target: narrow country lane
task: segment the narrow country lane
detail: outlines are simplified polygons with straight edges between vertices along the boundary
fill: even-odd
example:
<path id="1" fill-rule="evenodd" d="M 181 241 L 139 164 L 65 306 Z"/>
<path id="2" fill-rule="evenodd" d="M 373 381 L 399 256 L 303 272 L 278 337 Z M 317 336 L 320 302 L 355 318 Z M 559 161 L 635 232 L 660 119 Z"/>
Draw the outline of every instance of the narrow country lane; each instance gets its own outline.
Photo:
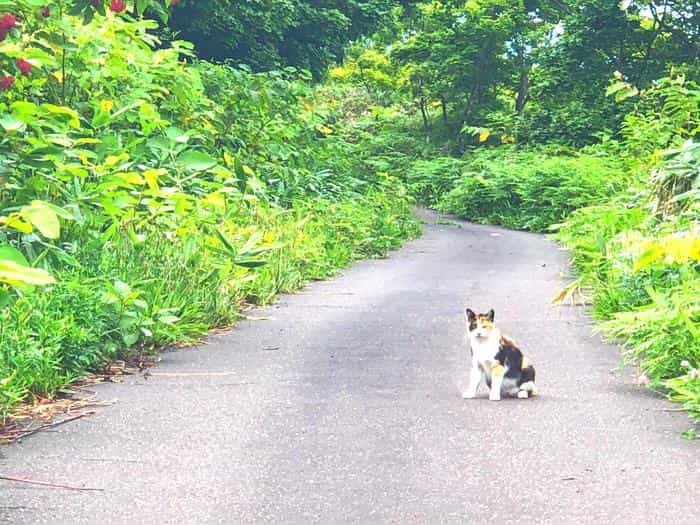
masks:
<path id="1" fill-rule="evenodd" d="M 678 437 L 687 426 L 686 415 L 662 410 L 670 404 L 636 387 L 630 373 L 618 371 L 619 351 L 591 334 L 591 324 L 580 307 L 549 305 L 567 273 L 567 254 L 542 236 L 462 223 L 447 223 L 428 213 L 424 236 L 384 260 L 360 262 L 334 280 L 316 283 L 253 315 L 266 319 L 242 322 L 227 334 L 213 335 L 200 347 L 165 353 L 157 375 L 97 387 L 100 399 L 116 401 L 92 416 L 0 449 L 0 474 L 102 489 L 98 491 L 69 491 L 0 481 L 0 523 L 230 523 L 699 523 L 700 459 L 698 444 Z M 465 346 L 463 308 L 468 305 L 481 312 L 493 306 L 499 326 L 519 342 L 538 368 L 539 399 L 489 402 L 483 389 L 478 399 L 466 401 L 459 395 L 466 379 L 468 352 Z"/>

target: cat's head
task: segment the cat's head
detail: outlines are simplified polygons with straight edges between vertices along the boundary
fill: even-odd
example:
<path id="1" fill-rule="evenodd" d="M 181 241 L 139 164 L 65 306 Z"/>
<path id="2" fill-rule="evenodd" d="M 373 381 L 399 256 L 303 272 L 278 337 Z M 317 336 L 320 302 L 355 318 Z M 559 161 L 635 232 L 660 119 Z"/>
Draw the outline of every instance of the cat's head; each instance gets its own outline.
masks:
<path id="1" fill-rule="evenodd" d="M 465 311 L 468 331 L 469 335 L 481 339 L 488 339 L 495 327 L 494 321 L 495 313 L 493 309 L 491 309 L 486 313 L 477 314 L 468 307 Z"/>

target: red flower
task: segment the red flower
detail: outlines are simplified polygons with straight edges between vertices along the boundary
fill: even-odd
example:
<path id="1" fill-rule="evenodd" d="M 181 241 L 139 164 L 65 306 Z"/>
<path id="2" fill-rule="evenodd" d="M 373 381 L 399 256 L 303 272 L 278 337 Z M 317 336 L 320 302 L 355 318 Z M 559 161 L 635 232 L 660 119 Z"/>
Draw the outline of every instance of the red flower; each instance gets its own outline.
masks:
<path id="1" fill-rule="evenodd" d="M 122 0 L 111 0 L 110 4 L 109 5 L 109 9 L 114 12 L 117 13 L 123 12 L 126 8 L 126 3 Z"/>
<path id="2" fill-rule="evenodd" d="M 45 18 L 49 18 L 51 13 L 50 10 L 50 6 L 46 5 L 40 8 L 40 12 L 41 16 Z"/>
<path id="3" fill-rule="evenodd" d="M 15 16 L 9 13 L 0 17 L 0 41 L 4 41 L 11 28 L 15 26 L 17 20 Z"/>
<path id="4" fill-rule="evenodd" d="M 0 91 L 4 91 L 9 89 L 13 84 L 15 80 L 13 76 L 3 76 L 5 77 L 0 77 Z"/>
<path id="5" fill-rule="evenodd" d="M 33 67 L 33 65 L 29 62 L 24 59 L 19 58 L 21 59 L 17 59 L 15 63 L 17 67 L 20 71 L 23 76 L 27 76 L 30 72 Z"/>
<path id="6" fill-rule="evenodd" d="M 7 13 L 0 18 L 0 29 L 5 29 L 3 30 L 8 31 L 16 25 L 17 18 L 14 15 Z"/>

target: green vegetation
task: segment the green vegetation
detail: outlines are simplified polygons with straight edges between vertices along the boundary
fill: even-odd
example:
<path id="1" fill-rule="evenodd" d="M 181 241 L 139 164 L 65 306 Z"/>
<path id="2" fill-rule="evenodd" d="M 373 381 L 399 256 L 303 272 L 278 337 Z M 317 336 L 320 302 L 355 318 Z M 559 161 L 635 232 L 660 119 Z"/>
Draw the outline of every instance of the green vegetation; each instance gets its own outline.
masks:
<path id="1" fill-rule="evenodd" d="M 169 26 L 183 37 L 196 45 L 200 57 L 217 60 L 232 59 L 249 65 L 257 70 L 267 70 L 287 65 L 308 69 L 319 76 L 328 65 L 342 58 L 346 46 L 349 42 L 374 31 L 391 19 L 392 11 L 401 4 L 410 4 L 411 0 L 400 2 L 392 0 L 255 0 L 243 2 L 236 0 L 184 0 L 173 2 L 172 16 Z"/>
<path id="2" fill-rule="evenodd" d="M 0 291 L 0 415 L 28 396 L 51 396 L 71 380 L 113 359 L 202 336 L 210 327 L 231 324 L 244 303 L 267 303 L 280 291 L 294 290 L 310 279 L 326 278 L 355 258 L 381 256 L 418 232 L 408 195 L 399 181 L 367 164 L 359 153 L 361 145 L 348 139 L 355 130 L 330 96 L 312 87 L 306 74 L 290 70 L 254 74 L 245 69 L 199 62 L 186 42 L 176 41 L 162 47 L 152 33 L 158 23 L 128 15 L 120 3 L 58 2 L 44 10 L 27 0 L 4 16 L 0 58 L 4 72 L 0 102 Z"/>
<path id="3" fill-rule="evenodd" d="M 355 257 L 380 256 L 418 232 L 410 211 L 413 200 L 473 220 L 552 234 L 569 247 L 579 277 L 559 299 L 585 294 L 604 333 L 624 344 L 626 360 L 639 367 L 641 381 L 679 401 L 700 421 L 700 244 L 698 225 L 700 213 L 700 66 L 700 10 L 691 0 L 576 0 L 346 1 L 280 0 L 247 2 L 172 0 L 0 0 L 0 249 L 0 412 L 31 395 L 52 395 L 67 382 L 113 358 L 200 336 L 210 327 L 230 324 L 244 302 L 265 303 L 281 290 L 294 290 L 306 280 L 328 276 Z"/>

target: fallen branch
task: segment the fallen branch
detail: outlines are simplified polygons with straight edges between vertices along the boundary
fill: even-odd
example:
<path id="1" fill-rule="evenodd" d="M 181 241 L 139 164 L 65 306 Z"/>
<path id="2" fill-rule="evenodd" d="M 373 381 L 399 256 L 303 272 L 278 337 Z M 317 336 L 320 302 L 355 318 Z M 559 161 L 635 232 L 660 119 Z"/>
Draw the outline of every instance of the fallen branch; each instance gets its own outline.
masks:
<path id="1" fill-rule="evenodd" d="M 76 415 L 68 417 L 58 421 L 47 423 L 35 428 L 29 428 L 23 429 L 21 428 L 7 429 L 3 432 L 0 432 L 0 439 L 4 439 L 10 443 L 32 435 L 45 430 L 62 425 L 63 424 L 95 413 L 95 411 L 92 410 L 86 411 Z"/>
<path id="2" fill-rule="evenodd" d="M 95 411 L 87 411 L 81 413 L 74 416 L 68 417 L 63 419 L 59 421 L 48 423 L 34 429 L 25 431 L 20 431 L 20 436 L 16 439 L 20 439 L 36 433 L 46 429 L 56 427 L 68 422 L 76 420 L 86 416 L 91 415 L 95 413 Z"/>
<path id="3" fill-rule="evenodd" d="M 60 488 L 68 490 L 85 491 L 102 491 L 105 489 L 97 488 L 77 487 L 73 486 L 53 483 L 41 481 L 33 480 L 0 475 L 0 480 L 43 486 L 54 488 Z"/>

